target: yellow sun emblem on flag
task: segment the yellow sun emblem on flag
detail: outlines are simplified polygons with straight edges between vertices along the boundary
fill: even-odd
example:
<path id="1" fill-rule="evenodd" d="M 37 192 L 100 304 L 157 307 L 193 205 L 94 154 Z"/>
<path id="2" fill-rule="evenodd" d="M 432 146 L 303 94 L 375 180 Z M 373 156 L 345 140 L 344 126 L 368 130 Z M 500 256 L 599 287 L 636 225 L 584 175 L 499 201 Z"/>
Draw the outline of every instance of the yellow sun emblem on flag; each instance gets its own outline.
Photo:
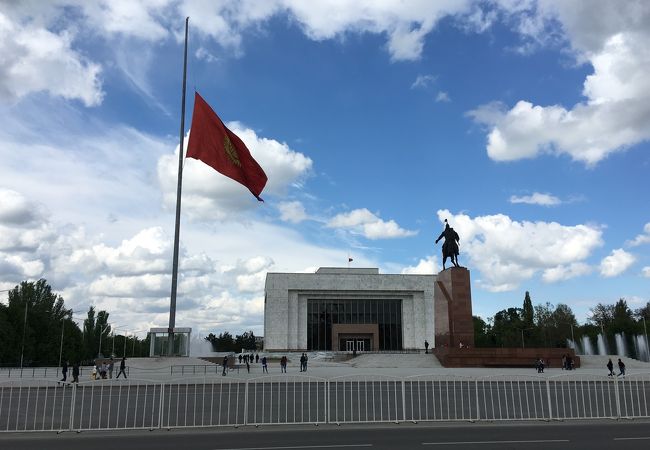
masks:
<path id="1" fill-rule="evenodd" d="M 232 163 L 238 167 L 241 167 L 241 163 L 236 149 L 232 143 L 227 135 L 225 135 L 223 145 L 224 143 L 224 149 L 226 154 L 228 158 Z"/>

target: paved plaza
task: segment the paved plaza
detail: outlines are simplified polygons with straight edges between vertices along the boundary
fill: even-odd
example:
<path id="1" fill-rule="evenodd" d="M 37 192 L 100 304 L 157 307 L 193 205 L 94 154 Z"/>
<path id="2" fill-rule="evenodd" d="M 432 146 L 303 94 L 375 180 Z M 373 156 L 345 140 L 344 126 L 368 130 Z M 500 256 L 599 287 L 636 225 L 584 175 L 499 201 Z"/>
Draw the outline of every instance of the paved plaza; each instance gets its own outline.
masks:
<path id="1" fill-rule="evenodd" d="M 253 364 L 250 373 L 243 367 L 231 368 L 224 377 L 221 366 L 193 358 L 163 359 L 131 359 L 128 379 L 111 379 L 92 381 L 84 376 L 79 384 L 59 383 L 54 371 L 47 377 L 29 376 L 25 371 L 22 378 L 8 377 L 0 381 L 0 431 L 130 429 L 322 423 L 375 423 L 380 422 L 538 420 L 636 417 L 650 417 L 650 371 L 646 363 L 627 361 L 629 369 L 625 377 L 607 377 L 604 368 L 607 357 L 584 358 L 585 368 L 571 371 L 551 368 L 539 375 L 533 368 L 499 369 L 460 369 L 442 368 L 431 354 L 406 353 L 402 354 L 368 354 L 346 361 L 334 361 L 330 355 L 314 354 L 310 359 L 307 372 L 301 373 L 293 356 L 286 372 L 282 374 L 273 354 L 268 374 L 262 374 L 261 364 Z"/>

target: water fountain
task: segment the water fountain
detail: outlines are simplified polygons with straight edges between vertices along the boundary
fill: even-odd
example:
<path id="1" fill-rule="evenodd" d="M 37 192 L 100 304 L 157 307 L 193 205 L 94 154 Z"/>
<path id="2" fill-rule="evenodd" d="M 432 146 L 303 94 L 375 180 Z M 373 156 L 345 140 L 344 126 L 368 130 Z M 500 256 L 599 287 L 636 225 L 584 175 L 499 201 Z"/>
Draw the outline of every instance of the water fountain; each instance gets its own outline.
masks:
<path id="1" fill-rule="evenodd" d="M 600 333 L 597 337 L 597 342 L 598 354 L 601 355 L 609 355 L 604 334 Z"/>
<path id="2" fill-rule="evenodd" d="M 646 335 L 635 335 L 635 345 L 637 352 L 637 359 L 648 362 L 650 359 L 650 353 L 647 344 Z"/>
<path id="3" fill-rule="evenodd" d="M 589 337 L 583 334 L 582 338 L 582 342 L 583 354 L 588 355 L 594 355 L 594 350 L 591 341 Z"/>
<path id="4" fill-rule="evenodd" d="M 571 339 L 567 339 L 567 347 L 572 349 L 574 350 L 576 354 L 584 354 L 581 350 L 577 342 Z"/>
<path id="5" fill-rule="evenodd" d="M 628 357 L 629 355 L 628 356 L 625 340 L 624 333 L 616 333 L 615 335 L 615 339 L 617 355 L 618 355 L 622 357 Z"/>

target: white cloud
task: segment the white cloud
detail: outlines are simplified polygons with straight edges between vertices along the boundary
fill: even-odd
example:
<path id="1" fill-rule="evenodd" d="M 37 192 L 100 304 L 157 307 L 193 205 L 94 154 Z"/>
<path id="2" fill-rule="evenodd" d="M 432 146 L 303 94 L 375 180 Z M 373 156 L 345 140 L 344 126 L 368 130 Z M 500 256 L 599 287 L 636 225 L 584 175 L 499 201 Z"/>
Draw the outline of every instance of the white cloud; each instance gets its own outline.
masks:
<path id="1" fill-rule="evenodd" d="M 650 139 L 650 130 L 646 125 L 650 120 L 650 78 L 646 76 L 650 68 L 650 49 L 647 45 L 650 34 L 650 9 L 647 5 L 615 4 L 608 2 L 566 2 L 551 0 L 535 3 L 538 8 L 523 8 L 504 3 L 499 5 L 519 20 L 518 32 L 545 45 L 559 22 L 563 33 L 569 41 L 578 62 L 588 62 L 593 68 L 593 74 L 586 77 L 583 86 L 585 100 L 567 108 L 561 105 L 540 106 L 521 99 L 509 110 L 502 108 L 496 109 L 494 104 L 482 106 L 469 113 L 476 121 L 489 127 L 487 150 L 489 157 L 497 161 L 508 161 L 535 157 L 541 154 L 567 155 L 574 160 L 593 165 L 615 152 L 620 152 L 640 142 Z"/>
<path id="2" fill-rule="evenodd" d="M 417 265 L 413 266 L 408 266 L 402 269 L 401 274 L 435 274 L 439 272 L 440 268 L 438 264 L 438 259 L 434 256 L 429 256 L 425 259 L 420 259 Z"/>
<path id="3" fill-rule="evenodd" d="M 441 91 L 440 90 L 437 94 L 435 101 L 438 102 L 450 102 L 451 100 L 447 92 Z"/>
<path id="4" fill-rule="evenodd" d="M 541 271 L 545 272 L 549 281 L 559 279 L 557 273 L 559 266 L 568 266 L 568 270 L 579 273 L 584 266 L 576 265 L 587 259 L 597 247 L 602 245 L 602 232 L 598 227 L 583 224 L 568 226 L 553 222 L 541 222 L 515 221 L 503 214 L 472 217 L 465 214 L 453 214 L 446 210 L 439 210 L 437 214 L 440 221 L 447 219 L 460 236 L 460 264 L 469 259 L 471 265 L 480 271 L 480 286 L 496 292 L 516 289 L 520 283 L 531 278 Z"/>
<path id="5" fill-rule="evenodd" d="M 329 39 L 348 33 L 371 33 L 380 34 L 385 33 L 388 37 L 387 47 L 392 60 L 414 60 L 420 57 L 424 43 L 424 37 L 433 29 L 440 19 L 446 16 L 466 13 L 470 11 L 471 2 L 462 0 L 434 2 L 427 1 L 405 2 L 378 2 L 371 0 L 361 0 L 353 2 L 334 2 L 323 0 L 315 0 L 307 2 L 300 0 L 284 0 L 279 3 L 289 12 L 302 27 L 306 35 L 315 40 Z"/>
<path id="6" fill-rule="evenodd" d="M 433 84 L 436 80 L 438 76 L 432 75 L 418 75 L 415 81 L 411 84 L 411 89 L 422 88 L 426 88 Z"/>
<path id="7" fill-rule="evenodd" d="M 204 60 L 210 63 L 213 62 L 218 61 L 219 58 L 218 58 L 211 53 L 205 48 L 203 47 L 199 47 L 195 53 L 195 56 L 197 59 Z"/>
<path id="8" fill-rule="evenodd" d="M 633 246 L 637 246 L 650 243 L 650 222 L 645 224 L 643 229 L 643 233 L 636 236 L 634 240 L 630 241 L 627 242 L 628 245 Z"/>
<path id="9" fill-rule="evenodd" d="M 256 208 L 264 207 L 250 193 L 246 187 L 222 175 L 200 161 L 186 158 L 184 165 L 183 182 L 183 210 L 189 217 L 199 220 L 231 220 L 241 213 Z M 301 153 L 291 150 L 287 144 L 271 139 L 260 137 L 252 130 L 236 122 L 227 124 L 233 132 L 239 136 L 268 176 L 268 182 L 262 194 L 262 199 L 267 195 L 284 195 L 290 187 L 299 188 L 302 182 L 310 173 L 312 166 L 312 160 Z M 173 155 L 169 154 L 163 155 L 158 162 L 158 177 L 163 194 L 166 207 L 170 210 L 175 209 L 178 162 L 178 145 Z"/>
<path id="10" fill-rule="evenodd" d="M 12 224 L 17 226 L 24 225 L 28 225 L 41 219 L 44 214 L 40 205 L 28 202 L 26 198 L 16 191 L 0 187 L 0 225 L 4 224 L 7 225 Z"/>
<path id="11" fill-rule="evenodd" d="M 650 266 L 646 266 L 642 268 L 642 275 L 647 278 L 650 278 Z"/>
<path id="12" fill-rule="evenodd" d="M 307 219 L 308 217 L 305 211 L 305 209 L 301 202 L 297 201 L 293 201 L 289 202 L 281 202 L 277 205 L 281 215 L 281 220 L 288 222 L 295 223 L 299 223 Z"/>
<path id="13" fill-rule="evenodd" d="M 406 230 L 400 227 L 394 220 L 384 221 L 367 209 L 363 208 L 354 210 L 347 213 L 342 213 L 337 215 L 328 221 L 327 227 L 334 228 L 348 229 L 355 233 L 360 234 L 369 239 L 385 239 L 406 237 L 416 235 L 417 231 Z"/>
<path id="14" fill-rule="evenodd" d="M 547 193 L 541 193 L 535 192 L 531 195 L 527 196 L 518 196 L 512 195 L 509 200 L 513 204 L 521 203 L 528 204 L 533 204 L 545 206 L 553 206 L 561 204 L 562 202 L 559 198 Z"/>
<path id="15" fill-rule="evenodd" d="M 579 262 L 566 265 L 562 265 L 544 270 L 542 277 L 545 282 L 550 283 L 566 280 L 591 273 L 592 267 L 586 263 Z"/>
<path id="16" fill-rule="evenodd" d="M 13 102 L 31 93 L 44 92 L 67 99 L 78 99 L 87 106 L 95 106 L 101 103 L 104 95 L 101 86 L 100 72 L 101 68 L 99 64 L 91 62 L 72 48 L 73 34 L 69 31 L 52 32 L 45 28 L 31 23 L 17 23 L 0 10 L 0 98 Z"/>
<path id="17" fill-rule="evenodd" d="M 619 275 L 626 271 L 637 259 L 632 254 L 627 252 L 622 249 L 614 249 L 610 255 L 602 259 L 600 266 L 600 272 L 603 277 L 614 277 Z"/>
<path id="18" fill-rule="evenodd" d="M 170 34 L 165 25 L 160 19 L 163 15 L 173 11 L 166 8 L 171 2 L 167 0 L 141 0 L 137 1 L 121 0 L 106 2 L 79 2 L 89 22 L 90 26 L 110 37 L 122 37 L 135 38 L 154 42 L 164 39 Z"/>

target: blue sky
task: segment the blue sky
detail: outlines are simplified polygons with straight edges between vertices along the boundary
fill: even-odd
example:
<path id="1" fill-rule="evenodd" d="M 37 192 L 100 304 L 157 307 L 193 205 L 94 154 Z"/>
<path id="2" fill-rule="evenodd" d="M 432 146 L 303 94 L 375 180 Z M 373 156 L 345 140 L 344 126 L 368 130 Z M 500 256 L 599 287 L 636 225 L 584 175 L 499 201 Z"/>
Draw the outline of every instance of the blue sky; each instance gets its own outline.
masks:
<path id="1" fill-rule="evenodd" d="M 11 288 L 22 280 L 45 277 L 80 317 L 91 303 L 110 312 L 115 325 L 131 331 L 166 325 L 169 300 L 180 109 L 183 18 L 190 15 L 186 134 L 190 128 L 195 88 L 244 141 L 270 177 L 261 205 L 242 187 L 192 159 L 184 165 L 178 326 L 191 326 L 199 333 L 252 330 L 263 335 L 263 286 L 267 271 L 312 271 L 321 266 L 346 266 L 349 254 L 355 267 L 379 267 L 383 273 L 435 273 L 441 269 L 440 246 L 433 243 L 447 218 L 461 236 L 460 262 L 472 271 L 474 313 L 487 317 L 508 306 L 520 306 L 527 289 L 535 302 L 568 303 L 583 321 L 592 305 L 625 297 L 634 309 L 650 300 L 650 216 L 648 212 L 650 153 L 650 6 L 641 1 L 360 1 L 290 0 L 219 2 L 169 0 L 94 2 L 58 1 L 7 3 L 0 5 L 0 120 L 0 290 Z"/>

